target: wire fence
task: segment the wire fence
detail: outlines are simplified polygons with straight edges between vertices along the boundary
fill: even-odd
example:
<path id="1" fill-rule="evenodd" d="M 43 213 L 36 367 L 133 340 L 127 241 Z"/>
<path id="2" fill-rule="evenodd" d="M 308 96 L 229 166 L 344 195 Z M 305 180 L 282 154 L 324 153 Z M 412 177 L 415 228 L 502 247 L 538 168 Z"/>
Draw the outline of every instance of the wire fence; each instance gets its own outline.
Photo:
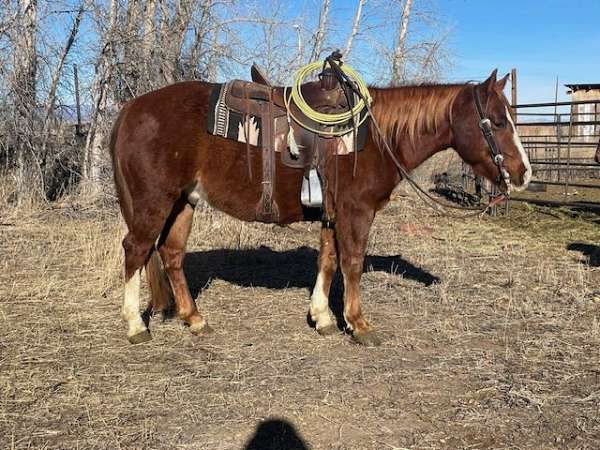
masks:
<path id="1" fill-rule="evenodd" d="M 585 100 L 581 101 L 537 103 L 513 105 L 513 115 L 523 145 L 532 165 L 532 180 L 527 191 L 511 196 L 511 201 L 524 202 L 548 206 L 570 206 L 582 209 L 600 211 L 600 165 L 594 161 L 594 155 L 600 139 L 600 100 Z M 435 176 L 436 190 L 451 199 L 464 204 L 483 203 L 499 193 L 489 182 L 475 175 L 468 164 L 461 164 L 459 178 L 447 176 Z M 508 213 L 510 204 L 494 208 L 490 211 L 494 216 L 500 212 Z"/>
<path id="2" fill-rule="evenodd" d="M 594 153 L 600 139 L 600 100 L 582 100 L 578 101 L 522 104 L 512 105 L 520 138 L 532 164 L 533 174 L 530 191 L 547 194 L 515 196 L 516 201 L 531 201 L 538 204 L 548 200 L 555 205 L 578 205 L 583 203 L 600 206 L 600 166 L 594 162 Z"/>

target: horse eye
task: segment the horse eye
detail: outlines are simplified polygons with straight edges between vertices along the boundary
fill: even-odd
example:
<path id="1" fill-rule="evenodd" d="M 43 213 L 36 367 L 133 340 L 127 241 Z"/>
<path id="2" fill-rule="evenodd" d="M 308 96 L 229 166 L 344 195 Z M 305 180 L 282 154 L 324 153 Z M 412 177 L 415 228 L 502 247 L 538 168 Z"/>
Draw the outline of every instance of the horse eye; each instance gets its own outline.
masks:
<path id="1" fill-rule="evenodd" d="M 499 120 L 498 119 L 492 120 L 493 125 L 497 128 L 502 129 L 506 128 L 507 122 L 506 118 L 503 118 Z"/>

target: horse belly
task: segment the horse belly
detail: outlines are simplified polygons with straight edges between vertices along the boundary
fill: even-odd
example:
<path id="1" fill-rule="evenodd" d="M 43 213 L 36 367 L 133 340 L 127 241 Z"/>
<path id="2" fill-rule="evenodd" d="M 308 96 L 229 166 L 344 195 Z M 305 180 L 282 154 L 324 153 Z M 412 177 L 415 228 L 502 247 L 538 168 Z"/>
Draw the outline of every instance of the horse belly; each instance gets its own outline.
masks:
<path id="1" fill-rule="evenodd" d="M 206 201 L 215 208 L 235 218 L 246 221 L 256 221 L 262 190 L 262 159 L 261 150 L 255 147 L 251 147 L 250 162 L 247 161 L 245 144 L 211 136 L 212 145 L 202 151 L 199 177 L 206 196 Z M 300 193 L 303 171 L 284 166 L 281 162 L 280 155 L 277 153 L 273 197 L 279 211 L 279 219 L 277 223 L 289 223 L 302 220 L 303 216 Z"/>

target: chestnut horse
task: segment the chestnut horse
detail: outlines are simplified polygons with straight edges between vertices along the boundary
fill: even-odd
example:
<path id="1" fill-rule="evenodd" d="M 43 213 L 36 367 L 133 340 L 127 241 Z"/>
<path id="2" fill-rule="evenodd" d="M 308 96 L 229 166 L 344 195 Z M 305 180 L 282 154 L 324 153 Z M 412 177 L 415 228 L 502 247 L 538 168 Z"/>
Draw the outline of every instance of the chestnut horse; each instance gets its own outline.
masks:
<path id="1" fill-rule="evenodd" d="M 599 140 L 595 155 L 595 160 L 599 165 L 600 163 L 600 142 Z"/>
<path id="2" fill-rule="evenodd" d="M 162 311 L 174 300 L 177 314 L 195 334 L 209 332 L 210 328 L 191 297 L 182 267 L 196 202 L 200 199 L 236 218 L 247 221 L 256 221 L 256 206 L 261 196 L 261 179 L 248 176 L 245 144 L 211 135 L 206 132 L 209 97 L 215 84 L 191 81 L 171 85 L 136 98 L 124 106 L 114 126 L 110 144 L 117 194 L 128 231 L 123 241 L 125 256 L 125 286 L 123 316 L 128 324 L 128 338 L 131 343 L 140 343 L 152 338 L 140 313 L 139 297 L 141 269 L 145 266 L 151 292 L 149 310 Z M 503 93 L 507 77 L 497 81 L 495 72 L 482 84 L 426 85 L 370 89 L 373 98 L 372 113 L 396 157 L 406 170 L 411 171 L 435 153 L 451 147 L 479 174 L 497 184 L 501 190 L 523 189 L 531 177 L 531 168 L 510 115 L 508 102 Z M 402 178 L 391 157 L 380 148 L 381 140 L 371 125 L 365 148 L 356 155 L 328 155 L 324 169 L 329 180 L 337 180 L 337 195 L 331 187 L 326 193 L 329 216 L 335 217 L 335 224 L 322 227 L 317 280 L 311 296 L 310 315 L 321 335 L 338 331 L 328 305 L 330 286 L 339 261 L 344 281 L 344 318 L 354 340 L 365 345 L 378 345 L 379 338 L 364 316 L 361 307 L 360 281 L 370 228 L 376 213 L 388 203 L 391 194 Z M 279 210 L 279 224 L 305 220 L 299 196 L 304 170 L 283 166 L 277 156 L 274 194 Z M 504 157 L 505 178 L 496 163 L 480 128 L 480 119 L 475 102 L 478 96 L 484 115 L 491 120 L 495 143 Z M 255 152 L 250 162 L 254 174 L 261 173 L 261 152 Z M 353 174 L 355 156 L 358 170 Z"/>

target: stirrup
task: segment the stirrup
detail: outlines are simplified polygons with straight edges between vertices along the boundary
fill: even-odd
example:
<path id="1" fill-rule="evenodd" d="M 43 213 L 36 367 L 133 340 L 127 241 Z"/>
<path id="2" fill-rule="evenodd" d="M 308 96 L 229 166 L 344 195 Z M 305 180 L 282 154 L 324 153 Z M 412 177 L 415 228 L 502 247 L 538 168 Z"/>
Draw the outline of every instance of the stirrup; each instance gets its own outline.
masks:
<path id="1" fill-rule="evenodd" d="M 312 168 L 304 175 L 302 184 L 301 195 L 301 202 L 303 206 L 322 208 L 323 206 L 323 193 L 321 181 L 316 169 Z"/>

